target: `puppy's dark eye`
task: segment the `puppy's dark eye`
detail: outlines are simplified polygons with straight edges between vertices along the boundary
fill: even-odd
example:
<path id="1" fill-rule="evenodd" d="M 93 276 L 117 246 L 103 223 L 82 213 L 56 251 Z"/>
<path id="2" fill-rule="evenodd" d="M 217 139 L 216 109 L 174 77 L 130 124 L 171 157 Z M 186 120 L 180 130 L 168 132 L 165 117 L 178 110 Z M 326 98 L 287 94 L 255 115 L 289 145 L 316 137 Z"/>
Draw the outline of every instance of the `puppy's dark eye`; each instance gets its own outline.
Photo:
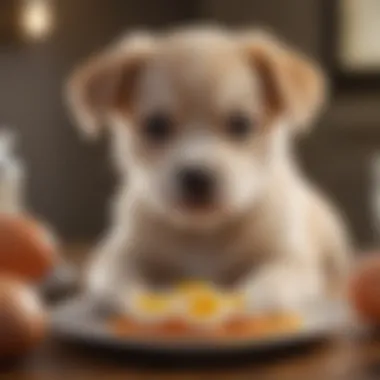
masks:
<path id="1" fill-rule="evenodd" d="M 154 142 L 163 142 L 167 140 L 172 136 L 173 132 L 173 121 L 170 116 L 163 113 L 158 113 L 148 117 L 144 122 L 143 127 L 143 132 L 146 138 Z"/>
<path id="2" fill-rule="evenodd" d="M 250 116 L 239 112 L 237 112 L 230 115 L 227 120 L 227 131 L 229 135 L 233 138 L 238 140 L 242 140 L 247 137 L 252 133 L 255 126 L 253 121 Z"/>

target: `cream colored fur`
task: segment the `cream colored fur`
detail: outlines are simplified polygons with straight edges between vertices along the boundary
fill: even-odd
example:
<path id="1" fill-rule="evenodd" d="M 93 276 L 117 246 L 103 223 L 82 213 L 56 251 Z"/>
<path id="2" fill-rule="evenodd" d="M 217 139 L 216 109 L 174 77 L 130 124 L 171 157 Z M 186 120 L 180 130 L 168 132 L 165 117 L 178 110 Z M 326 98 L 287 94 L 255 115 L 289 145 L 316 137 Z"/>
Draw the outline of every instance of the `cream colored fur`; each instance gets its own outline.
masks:
<path id="1" fill-rule="evenodd" d="M 69 98 L 78 122 L 88 134 L 96 135 L 105 123 L 111 128 L 115 161 L 120 173 L 121 187 L 114 203 L 114 220 L 109 232 L 94 254 L 89 268 L 88 287 L 93 294 L 121 301 L 133 284 L 163 286 L 189 278 L 209 280 L 223 286 L 240 286 L 249 294 L 256 309 L 297 307 L 312 299 L 326 295 L 332 284 L 342 287 L 349 264 L 349 248 L 343 225 L 335 212 L 297 169 L 291 151 L 292 137 L 302 128 L 308 126 L 320 109 L 325 97 L 323 76 L 317 67 L 308 59 L 272 37 L 253 31 L 242 33 L 213 28 L 187 29 L 152 35 L 142 33 L 127 37 L 79 68 L 69 82 Z M 203 212 L 182 209 L 175 201 L 177 194 L 173 180 L 174 169 L 185 163 L 196 163 L 213 168 L 220 183 L 221 193 L 217 208 Z M 147 143 L 141 133 L 142 120 L 157 109 L 166 109 L 176 122 L 176 136 L 163 147 L 158 148 Z M 242 110 L 255 120 L 255 132 L 244 142 L 231 142 L 223 128 L 226 115 L 235 109 Z"/>

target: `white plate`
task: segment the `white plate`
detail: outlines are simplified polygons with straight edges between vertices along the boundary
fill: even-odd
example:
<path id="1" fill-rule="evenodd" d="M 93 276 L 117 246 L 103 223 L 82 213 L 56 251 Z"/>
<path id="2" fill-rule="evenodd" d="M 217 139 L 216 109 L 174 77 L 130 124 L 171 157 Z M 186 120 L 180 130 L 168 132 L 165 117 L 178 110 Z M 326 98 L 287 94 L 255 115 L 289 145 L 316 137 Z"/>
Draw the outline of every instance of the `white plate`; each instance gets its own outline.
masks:
<path id="1" fill-rule="evenodd" d="M 143 337 L 117 337 L 108 331 L 104 322 L 104 317 L 97 315 L 92 305 L 82 299 L 74 299 L 54 310 L 52 314 L 52 323 L 53 333 L 62 338 L 102 347 L 108 347 L 113 349 L 153 353 L 171 353 L 175 354 L 182 353 L 209 353 L 213 354 L 243 351 L 259 352 L 282 348 L 291 347 L 324 339 L 341 331 L 350 323 L 351 319 L 348 309 L 343 304 L 335 302 L 327 302 L 315 304 L 303 315 L 305 323 L 302 329 L 297 332 L 255 339 L 249 337 L 230 340 L 215 341 L 211 340 L 191 340 L 171 338 L 161 339 L 149 336 Z"/>

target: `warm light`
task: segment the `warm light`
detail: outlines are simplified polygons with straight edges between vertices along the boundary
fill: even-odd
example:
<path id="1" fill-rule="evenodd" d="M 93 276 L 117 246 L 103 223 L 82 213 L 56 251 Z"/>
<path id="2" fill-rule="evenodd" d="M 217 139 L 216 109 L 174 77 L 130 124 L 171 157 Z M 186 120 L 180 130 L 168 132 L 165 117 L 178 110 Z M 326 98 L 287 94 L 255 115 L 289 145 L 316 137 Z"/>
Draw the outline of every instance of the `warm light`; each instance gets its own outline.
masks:
<path id="1" fill-rule="evenodd" d="M 52 29 L 53 23 L 53 18 L 51 6 L 51 0 L 25 0 L 24 5 L 21 11 L 21 26 L 24 33 L 27 37 L 37 40 L 45 39 L 50 33 Z"/>

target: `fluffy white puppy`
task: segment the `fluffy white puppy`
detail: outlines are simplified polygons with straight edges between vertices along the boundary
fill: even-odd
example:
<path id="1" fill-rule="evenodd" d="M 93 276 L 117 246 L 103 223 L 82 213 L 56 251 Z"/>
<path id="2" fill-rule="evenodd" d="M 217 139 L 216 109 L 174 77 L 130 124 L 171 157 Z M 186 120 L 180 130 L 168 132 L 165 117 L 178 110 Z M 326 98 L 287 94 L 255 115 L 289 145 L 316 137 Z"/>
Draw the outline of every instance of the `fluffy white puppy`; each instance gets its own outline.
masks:
<path id="1" fill-rule="evenodd" d="M 123 39 L 79 68 L 69 82 L 69 99 L 80 126 L 90 135 L 95 135 L 105 123 L 112 129 L 114 157 L 123 183 L 114 206 L 114 222 L 106 238 L 95 253 L 89 271 L 88 285 L 91 292 L 109 298 L 122 299 L 132 283 L 166 286 L 180 280 L 192 278 L 212 281 L 221 286 L 244 286 L 256 307 L 292 307 L 326 293 L 332 284 L 342 286 L 348 265 L 348 248 L 344 230 L 336 214 L 321 196 L 311 187 L 296 167 L 291 151 L 291 141 L 296 132 L 309 124 L 320 109 L 325 96 L 324 76 L 310 60 L 272 37 L 258 32 L 231 32 L 216 28 L 178 30 L 154 35 L 136 34 Z"/>

